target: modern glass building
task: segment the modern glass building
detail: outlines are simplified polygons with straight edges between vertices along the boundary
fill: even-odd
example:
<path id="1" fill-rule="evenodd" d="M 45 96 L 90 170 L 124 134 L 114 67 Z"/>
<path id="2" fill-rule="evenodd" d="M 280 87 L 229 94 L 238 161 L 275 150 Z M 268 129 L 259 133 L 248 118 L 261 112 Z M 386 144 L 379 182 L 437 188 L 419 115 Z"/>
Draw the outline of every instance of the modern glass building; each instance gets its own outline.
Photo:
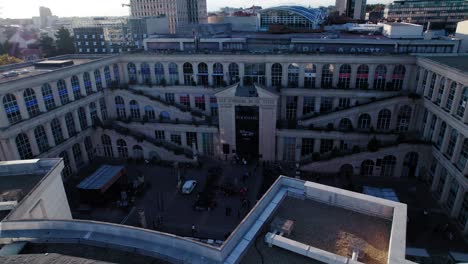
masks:
<path id="1" fill-rule="evenodd" d="M 258 19 L 259 17 L 259 27 L 260 31 L 268 31 L 272 25 L 281 25 L 285 26 L 290 29 L 301 30 L 313 30 L 318 29 L 320 25 L 326 17 L 326 10 L 322 8 L 315 8 L 313 9 L 300 6 L 280 6 L 276 7 L 265 9 L 259 12 Z"/>

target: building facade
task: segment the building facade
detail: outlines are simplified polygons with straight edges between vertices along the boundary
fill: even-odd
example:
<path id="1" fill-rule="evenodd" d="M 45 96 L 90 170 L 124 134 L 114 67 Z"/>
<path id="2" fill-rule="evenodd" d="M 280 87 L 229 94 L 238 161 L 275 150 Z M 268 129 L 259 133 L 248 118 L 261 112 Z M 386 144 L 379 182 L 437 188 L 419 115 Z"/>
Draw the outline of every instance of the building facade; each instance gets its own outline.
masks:
<path id="1" fill-rule="evenodd" d="M 384 17 L 390 21 L 399 21 L 423 25 L 427 28 L 427 23 L 431 22 L 431 28 L 437 28 L 446 29 L 450 31 L 455 31 L 457 22 L 465 20 L 468 18 L 468 2 L 463 0 L 438 1 L 434 0 L 397 0 L 387 5 L 384 11 Z"/>
<path id="2" fill-rule="evenodd" d="M 169 28 L 171 33 L 176 33 L 179 28 L 192 24 L 205 23 L 207 22 L 207 9 L 206 0 L 166 0 L 155 2 L 157 1 L 145 0 L 130 0 L 131 16 L 134 17 L 146 17 L 166 15 L 169 19 Z"/>
<path id="3" fill-rule="evenodd" d="M 169 161 L 192 162 L 198 157 L 230 159 L 235 155 L 262 160 L 298 163 L 302 170 L 320 174 L 350 174 L 371 177 L 419 177 L 429 184 L 436 197 L 458 223 L 463 232 L 468 232 L 468 182 L 466 176 L 468 172 L 468 110 L 465 106 L 468 99 L 468 72 L 461 62 L 467 57 L 399 55 L 281 54 L 182 53 L 176 54 L 137 53 L 109 56 L 79 57 L 71 58 L 75 65 L 48 71 L 34 71 L 31 65 L 18 65 L 16 71 L 29 66 L 30 74 L 1 79 L 0 126 L 3 130 L 0 140 L 0 159 L 5 160 L 26 159 L 36 157 L 63 157 L 65 166 L 64 177 L 69 177 L 97 156 L 122 159 L 157 159 Z"/>
<path id="4" fill-rule="evenodd" d="M 335 5 L 336 9 L 340 15 L 344 15 L 350 18 L 358 20 L 364 20 L 366 15 L 366 0 L 336 0 L 336 1 Z"/>

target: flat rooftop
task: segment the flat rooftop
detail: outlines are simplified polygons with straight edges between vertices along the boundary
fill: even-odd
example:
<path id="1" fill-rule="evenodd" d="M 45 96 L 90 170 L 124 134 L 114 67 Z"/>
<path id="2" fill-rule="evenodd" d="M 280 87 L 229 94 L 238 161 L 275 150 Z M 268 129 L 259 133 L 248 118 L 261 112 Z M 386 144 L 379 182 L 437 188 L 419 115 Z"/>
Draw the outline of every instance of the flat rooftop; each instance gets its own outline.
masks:
<path id="1" fill-rule="evenodd" d="M 461 55 L 463 56 L 457 55 L 459 56 L 437 56 L 425 57 L 426 59 L 431 60 L 438 63 L 447 65 L 448 66 L 459 70 L 468 73 L 468 55 Z"/>
<path id="2" fill-rule="evenodd" d="M 8 65 L 0 68 L 0 84 L 15 80 L 17 80 L 46 73 L 52 72 L 58 70 L 75 66 L 93 61 L 100 58 L 72 58 L 67 60 L 73 61 L 73 65 L 63 67 L 47 68 L 42 68 L 36 67 L 31 63 L 25 63 L 14 65 Z M 49 61 L 55 64 L 65 61 L 63 60 L 49 59 L 51 60 L 45 60 L 38 63 L 43 64 L 49 62 Z M 13 74 L 9 77 L 4 76 L 4 73 L 15 72 L 18 74 Z"/>
<path id="3" fill-rule="evenodd" d="M 361 249 L 359 261 L 371 264 L 382 264 L 387 263 L 391 228 L 391 221 L 385 219 L 364 214 L 339 207 L 333 206 L 307 199 L 303 200 L 291 197 L 286 197 L 281 204 L 273 218 L 279 217 L 283 219 L 289 219 L 294 221 L 294 226 L 293 230 L 288 238 L 347 258 L 352 256 L 352 248 L 357 247 Z"/>

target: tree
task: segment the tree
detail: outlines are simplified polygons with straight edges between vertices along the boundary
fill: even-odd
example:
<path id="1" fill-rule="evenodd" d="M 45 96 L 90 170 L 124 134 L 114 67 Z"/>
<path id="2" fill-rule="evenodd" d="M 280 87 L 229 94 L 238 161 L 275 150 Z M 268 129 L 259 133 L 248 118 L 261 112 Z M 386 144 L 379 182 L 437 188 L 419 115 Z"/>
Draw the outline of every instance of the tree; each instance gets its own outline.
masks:
<path id="1" fill-rule="evenodd" d="M 15 57 L 10 56 L 7 54 L 2 54 L 4 55 L 0 55 L 0 66 L 5 65 L 17 63 L 23 62 L 23 61 Z"/>
<path id="2" fill-rule="evenodd" d="M 56 42 L 57 50 L 57 54 L 60 55 L 67 54 L 71 54 L 75 53 L 75 50 L 73 38 L 71 36 L 69 31 L 63 27 L 62 27 L 56 32 L 55 37 L 57 38 Z"/>
<path id="3" fill-rule="evenodd" d="M 46 34 L 42 34 L 39 40 L 39 46 L 44 56 L 44 57 L 48 57 L 55 56 L 57 52 L 56 49 L 54 42 L 54 40 Z"/>

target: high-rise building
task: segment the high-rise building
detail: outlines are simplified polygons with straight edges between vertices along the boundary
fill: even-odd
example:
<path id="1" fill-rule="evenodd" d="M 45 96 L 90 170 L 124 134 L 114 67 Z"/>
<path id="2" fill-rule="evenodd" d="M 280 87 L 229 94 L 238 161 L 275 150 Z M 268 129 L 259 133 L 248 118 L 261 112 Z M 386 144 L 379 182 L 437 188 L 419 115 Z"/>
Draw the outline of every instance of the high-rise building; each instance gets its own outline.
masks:
<path id="1" fill-rule="evenodd" d="M 348 17 L 355 19 L 361 20 L 365 19 L 365 14 L 366 14 L 365 10 L 366 6 L 366 0 L 336 0 L 336 5 L 335 3 L 336 8 L 340 15 L 343 14 Z"/>
<path id="2" fill-rule="evenodd" d="M 47 27 L 48 21 L 48 17 L 51 17 L 52 15 L 52 13 L 50 9 L 46 7 L 40 6 L 42 7 L 39 7 L 40 18 L 41 28 L 43 28 Z"/>
<path id="3" fill-rule="evenodd" d="M 205 23 L 207 18 L 207 9 L 206 0 L 162 0 L 157 2 L 148 0 L 130 0 L 131 16 L 136 17 L 146 17 L 166 15 L 169 19 L 169 27 L 171 33 L 176 33 L 178 28 L 180 28 L 190 24 Z"/>
<path id="4" fill-rule="evenodd" d="M 451 31 L 455 31 L 457 22 L 465 20 L 468 18 L 468 1 L 462 0 L 436 1 L 434 0 L 399 0 L 393 2 L 386 6 L 384 13 L 384 17 L 389 20 L 405 22 L 417 24 L 426 24 L 431 21 L 431 28 L 443 28 Z"/>

